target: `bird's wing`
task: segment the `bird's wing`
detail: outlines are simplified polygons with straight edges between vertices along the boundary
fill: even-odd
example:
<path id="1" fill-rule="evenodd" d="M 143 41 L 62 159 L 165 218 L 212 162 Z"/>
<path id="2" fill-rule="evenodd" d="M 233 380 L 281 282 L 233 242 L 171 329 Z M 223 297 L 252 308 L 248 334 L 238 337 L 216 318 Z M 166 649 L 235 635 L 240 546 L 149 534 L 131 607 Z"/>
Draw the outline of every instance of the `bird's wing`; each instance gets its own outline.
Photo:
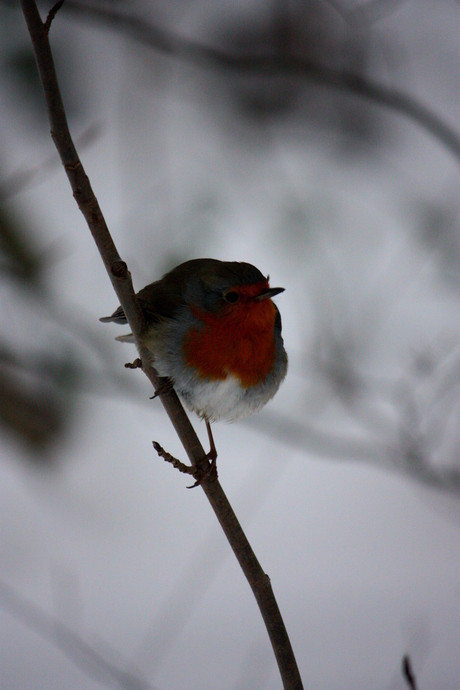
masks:
<path id="1" fill-rule="evenodd" d="M 169 281 L 169 274 L 162 279 L 149 284 L 137 293 L 138 300 L 145 317 L 148 324 L 156 323 L 161 320 L 166 319 L 173 318 L 174 314 L 178 307 L 184 303 L 183 298 L 183 281 L 175 279 Z M 110 316 L 104 317 L 99 320 L 105 323 L 113 322 L 122 325 L 127 323 L 127 319 L 121 306 Z"/>

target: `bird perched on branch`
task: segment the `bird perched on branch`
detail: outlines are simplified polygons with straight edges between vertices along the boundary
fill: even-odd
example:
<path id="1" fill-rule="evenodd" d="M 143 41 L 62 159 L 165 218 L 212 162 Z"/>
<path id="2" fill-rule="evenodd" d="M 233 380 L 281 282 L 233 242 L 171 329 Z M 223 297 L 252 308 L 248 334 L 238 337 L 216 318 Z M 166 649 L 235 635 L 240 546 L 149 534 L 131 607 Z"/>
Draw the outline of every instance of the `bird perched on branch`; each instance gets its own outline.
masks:
<path id="1" fill-rule="evenodd" d="M 187 407 L 206 420 L 211 446 L 211 459 L 216 455 L 209 423 L 218 420 L 234 421 L 261 409 L 275 394 L 287 372 L 287 358 L 281 334 L 281 316 L 271 298 L 282 292 L 285 288 L 270 288 L 268 280 L 254 265 L 241 262 L 224 262 L 213 259 L 194 259 L 181 264 L 136 294 L 147 323 L 140 340 L 152 355 L 152 363 L 159 375 L 170 380 Z M 101 322 L 128 323 L 120 306 L 111 316 L 102 318 Z M 118 340 L 133 342 L 132 335 L 118 337 Z"/>

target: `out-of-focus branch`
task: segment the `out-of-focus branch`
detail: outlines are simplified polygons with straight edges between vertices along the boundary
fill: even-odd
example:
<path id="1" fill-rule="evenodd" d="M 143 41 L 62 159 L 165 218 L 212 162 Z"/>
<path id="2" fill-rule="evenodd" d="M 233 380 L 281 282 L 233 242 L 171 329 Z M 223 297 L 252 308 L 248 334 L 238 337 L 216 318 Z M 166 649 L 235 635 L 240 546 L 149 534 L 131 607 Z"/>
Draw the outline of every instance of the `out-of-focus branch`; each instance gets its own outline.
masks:
<path id="1" fill-rule="evenodd" d="M 112 8 L 99 7 L 93 4 L 70 0 L 63 6 L 78 17 L 92 21 L 97 21 L 131 36 L 135 39 L 159 51 L 177 58 L 205 66 L 209 65 L 242 73 L 288 74 L 306 78 L 326 87 L 356 95 L 394 111 L 410 119 L 423 128 L 442 143 L 460 161 L 460 135 L 437 115 L 414 98 L 400 90 L 379 84 L 359 74 L 346 70 L 340 70 L 325 66 L 305 58 L 287 54 L 249 56 L 235 54 L 182 37 L 163 29 L 143 19 L 124 13 Z"/>
<path id="2" fill-rule="evenodd" d="M 460 496 L 460 472 L 454 468 L 436 469 L 418 452 L 414 459 L 415 449 L 408 443 L 409 439 L 401 438 L 399 444 L 386 442 L 373 437 L 368 440 L 333 433 L 329 430 L 323 430 L 305 420 L 301 421 L 266 410 L 264 414 L 246 421 L 248 427 L 292 448 L 311 453 L 316 458 L 325 458 L 331 460 L 361 462 L 386 470 L 390 470 L 407 476 L 414 480 L 438 490 L 450 492 L 454 495 Z"/>
<path id="3" fill-rule="evenodd" d="M 417 690 L 417 685 L 415 676 L 413 672 L 410 657 L 407 655 L 403 657 L 402 666 L 402 670 L 403 676 L 410 690 Z"/>
<path id="4" fill-rule="evenodd" d="M 61 650 L 66 656 L 89 676 L 110 687 L 122 688 L 124 690 L 150 690 L 152 686 L 131 673 L 124 670 L 107 661 L 80 637 L 69 628 L 18 594 L 15 590 L 5 583 L 0 581 L 0 606 L 16 619 Z"/>
<path id="5" fill-rule="evenodd" d="M 76 201 L 88 224 L 116 293 L 130 325 L 143 365 L 143 369 L 155 388 L 159 390 L 159 377 L 149 363 L 148 353 L 140 344 L 140 337 L 144 324 L 144 317 L 134 293 L 130 274 L 125 263 L 121 260 L 106 224 L 103 215 L 73 143 L 68 126 L 48 38 L 48 27 L 41 20 L 35 0 L 20 0 L 34 48 L 38 69 L 44 92 L 51 126 L 51 133 L 65 169 Z M 202 485 L 256 598 L 271 641 L 285 689 L 300 690 L 303 686 L 288 635 L 272 590 L 269 578 L 262 569 L 219 483 L 205 478 Z M 205 452 L 174 390 L 163 390 L 160 395 L 163 404 L 183 445 L 192 464 L 205 469 L 208 465 Z"/>
<path id="6" fill-rule="evenodd" d="M 55 152 L 35 166 L 25 169 L 19 170 L 7 177 L 0 180 L 0 202 L 7 200 L 31 188 L 32 186 L 41 184 L 46 181 L 48 175 L 52 174 L 59 165 L 59 159 Z M 99 123 L 93 123 L 76 139 L 81 151 L 94 143 L 101 134 L 102 128 Z"/>

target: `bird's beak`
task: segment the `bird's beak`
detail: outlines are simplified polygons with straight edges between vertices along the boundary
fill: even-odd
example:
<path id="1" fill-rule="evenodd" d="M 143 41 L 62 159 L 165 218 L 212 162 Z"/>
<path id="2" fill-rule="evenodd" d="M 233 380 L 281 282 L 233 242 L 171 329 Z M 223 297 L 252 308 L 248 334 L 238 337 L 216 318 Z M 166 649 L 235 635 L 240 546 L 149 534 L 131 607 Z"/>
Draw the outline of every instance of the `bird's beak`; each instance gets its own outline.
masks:
<path id="1" fill-rule="evenodd" d="M 279 294 L 285 290 L 285 288 L 279 287 L 275 287 L 273 288 L 269 288 L 265 289 L 262 293 L 255 298 L 258 302 L 259 301 L 266 299 L 271 298 Z"/>

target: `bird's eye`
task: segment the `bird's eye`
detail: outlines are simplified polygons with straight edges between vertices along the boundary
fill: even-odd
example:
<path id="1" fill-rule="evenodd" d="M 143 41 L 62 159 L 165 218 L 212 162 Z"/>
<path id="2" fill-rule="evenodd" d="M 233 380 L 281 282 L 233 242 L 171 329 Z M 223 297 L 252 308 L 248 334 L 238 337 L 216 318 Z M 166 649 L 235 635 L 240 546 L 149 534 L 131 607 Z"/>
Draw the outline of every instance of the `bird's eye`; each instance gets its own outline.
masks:
<path id="1" fill-rule="evenodd" d="M 237 302 L 239 298 L 239 294 L 234 291 L 230 291 L 224 295 L 224 299 L 228 302 L 233 304 Z"/>

